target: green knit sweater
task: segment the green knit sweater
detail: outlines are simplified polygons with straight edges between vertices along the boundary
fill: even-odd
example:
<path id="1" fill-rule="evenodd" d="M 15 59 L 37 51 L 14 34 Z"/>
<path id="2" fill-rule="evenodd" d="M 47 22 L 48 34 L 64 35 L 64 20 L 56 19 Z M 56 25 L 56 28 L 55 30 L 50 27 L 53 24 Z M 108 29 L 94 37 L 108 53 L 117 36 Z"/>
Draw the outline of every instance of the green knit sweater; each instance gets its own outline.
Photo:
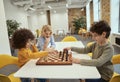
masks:
<path id="1" fill-rule="evenodd" d="M 114 51 L 113 47 L 110 43 L 109 41 L 107 44 L 106 44 L 102 46 L 101 46 L 95 42 L 96 43 L 94 43 L 91 45 L 83 48 L 71 47 L 71 50 L 79 53 L 88 53 L 92 52 L 93 56 L 92 54 L 92 59 L 90 60 L 84 59 L 80 59 L 80 63 L 81 65 L 92 66 L 96 66 L 102 78 L 106 80 L 110 80 L 111 76 L 112 78 L 113 73 L 114 69 L 113 71 L 113 66 L 111 60 L 114 53 Z"/>

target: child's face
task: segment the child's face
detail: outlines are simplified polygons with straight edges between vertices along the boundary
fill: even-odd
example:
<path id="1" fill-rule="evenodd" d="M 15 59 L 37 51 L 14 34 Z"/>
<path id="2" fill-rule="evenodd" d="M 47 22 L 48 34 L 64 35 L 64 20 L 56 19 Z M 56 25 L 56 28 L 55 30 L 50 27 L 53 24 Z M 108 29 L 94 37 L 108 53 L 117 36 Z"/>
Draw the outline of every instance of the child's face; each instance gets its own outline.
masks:
<path id="1" fill-rule="evenodd" d="M 51 36 L 51 32 L 50 31 L 46 31 L 45 33 L 44 31 L 44 36 L 45 38 L 49 38 Z"/>
<path id="2" fill-rule="evenodd" d="M 31 42 L 30 38 L 26 44 L 26 48 L 30 48 L 31 47 L 32 41 Z"/>
<path id="3" fill-rule="evenodd" d="M 105 37 L 104 33 L 103 33 L 100 35 L 96 33 L 92 33 L 92 39 L 96 41 L 97 41 L 98 44 L 101 44 L 101 42 L 105 41 L 106 38 Z"/>

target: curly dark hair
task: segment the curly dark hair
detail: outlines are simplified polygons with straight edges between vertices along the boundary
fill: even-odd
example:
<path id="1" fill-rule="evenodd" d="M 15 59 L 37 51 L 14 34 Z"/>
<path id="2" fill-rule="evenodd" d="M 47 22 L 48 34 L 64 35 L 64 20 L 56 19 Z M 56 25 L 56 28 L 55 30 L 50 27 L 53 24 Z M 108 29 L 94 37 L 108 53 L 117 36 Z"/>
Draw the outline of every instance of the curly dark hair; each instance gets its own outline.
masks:
<path id="1" fill-rule="evenodd" d="M 98 22 L 96 22 L 91 26 L 90 31 L 94 33 L 94 32 L 100 35 L 102 35 L 103 32 L 106 32 L 106 38 L 108 38 L 110 34 L 111 30 L 111 28 L 107 22 L 103 20 L 102 20 Z"/>
<path id="2" fill-rule="evenodd" d="M 30 30 L 25 28 L 21 28 L 21 29 L 16 30 L 12 36 L 12 47 L 17 49 L 24 48 L 25 48 L 26 44 L 30 38 L 30 40 L 34 40 L 34 38 L 35 38 L 33 34 Z"/>

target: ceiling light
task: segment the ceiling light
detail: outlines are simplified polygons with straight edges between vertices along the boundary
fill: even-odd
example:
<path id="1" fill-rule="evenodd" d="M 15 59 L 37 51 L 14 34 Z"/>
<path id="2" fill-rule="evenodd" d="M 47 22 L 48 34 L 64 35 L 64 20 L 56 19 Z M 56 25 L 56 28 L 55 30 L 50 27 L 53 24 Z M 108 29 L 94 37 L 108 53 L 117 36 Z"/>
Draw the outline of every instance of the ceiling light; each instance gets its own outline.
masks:
<path id="1" fill-rule="evenodd" d="M 66 7 L 68 7 L 68 4 L 66 4 Z"/>
<path id="2" fill-rule="evenodd" d="M 36 9 L 30 7 L 29 9 L 35 11 Z"/>
<path id="3" fill-rule="evenodd" d="M 52 9 L 52 7 L 50 6 L 47 7 L 50 9 Z"/>

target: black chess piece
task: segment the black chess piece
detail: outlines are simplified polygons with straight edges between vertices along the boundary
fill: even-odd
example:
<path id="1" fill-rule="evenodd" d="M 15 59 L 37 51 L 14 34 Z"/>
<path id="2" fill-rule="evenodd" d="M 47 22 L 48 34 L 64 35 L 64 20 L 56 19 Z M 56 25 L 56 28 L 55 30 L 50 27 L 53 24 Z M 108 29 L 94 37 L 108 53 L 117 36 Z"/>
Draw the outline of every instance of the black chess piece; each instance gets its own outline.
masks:
<path id="1" fill-rule="evenodd" d="M 66 56 L 66 61 L 68 61 L 68 50 L 65 50 Z"/>
<path id="2" fill-rule="evenodd" d="M 59 54 L 59 59 L 62 55 L 62 51 L 60 51 Z"/>
<path id="3" fill-rule="evenodd" d="M 61 62 L 62 61 L 64 60 L 65 51 L 63 51 L 62 56 Z"/>

